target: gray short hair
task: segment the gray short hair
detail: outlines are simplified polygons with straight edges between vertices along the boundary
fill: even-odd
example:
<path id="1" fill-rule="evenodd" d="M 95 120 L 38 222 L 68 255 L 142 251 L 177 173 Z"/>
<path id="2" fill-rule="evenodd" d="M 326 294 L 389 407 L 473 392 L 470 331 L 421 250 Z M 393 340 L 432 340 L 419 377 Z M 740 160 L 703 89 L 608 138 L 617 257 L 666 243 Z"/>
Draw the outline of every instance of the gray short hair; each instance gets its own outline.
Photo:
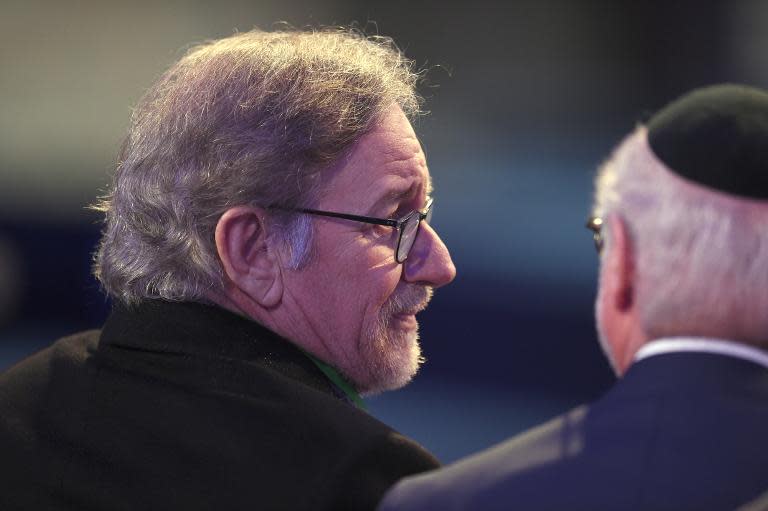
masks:
<path id="1" fill-rule="evenodd" d="M 726 336 L 734 340 L 758 343 L 768 341 L 768 203 L 739 198 L 695 185 L 673 173 L 656 157 L 647 142 L 647 130 L 641 126 L 623 142 L 597 174 L 594 215 L 604 217 L 618 213 L 627 224 L 636 256 L 637 302 L 643 328 L 652 338 L 673 335 Z M 605 249 L 610 250 L 610 238 Z"/>
<path id="2" fill-rule="evenodd" d="M 214 229 L 221 214 L 233 206 L 248 205 L 296 207 L 310 205 L 322 188 L 321 171 L 337 160 L 346 149 L 373 127 L 379 116 L 394 103 L 411 118 L 419 114 L 421 101 L 415 89 L 419 75 L 388 37 L 368 37 L 351 30 L 325 29 L 317 31 L 250 31 L 194 47 L 151 87 L 134 111 L 110 189 L 95 208 L 106 213 L 105 228 L 94 259 L 94 272 L 109 295 L 129 304 L 148 298 L 205 301 L 205 296 L 222 286 L 222 269 L 215 250 Z M 271 229 L 291 250 L 293 264 L 297 267 L 307 258 L 312 223 L 307 217 L 271 209 Z"/>

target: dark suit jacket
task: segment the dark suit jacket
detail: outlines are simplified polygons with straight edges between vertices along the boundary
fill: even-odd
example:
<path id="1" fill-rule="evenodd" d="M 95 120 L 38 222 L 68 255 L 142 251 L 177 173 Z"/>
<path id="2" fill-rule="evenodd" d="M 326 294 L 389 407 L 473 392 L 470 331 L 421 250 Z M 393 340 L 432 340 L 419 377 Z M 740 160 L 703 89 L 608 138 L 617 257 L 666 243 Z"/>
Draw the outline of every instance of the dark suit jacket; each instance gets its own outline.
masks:
<path id="1" fill-rule="evenodd" d="M 768 369 L 757 364 L 726 356 L 699 353 L 676 353 L 650 357 L 634 364 L 610 392 L 592 406 L 580 408 L 484 452 L 434 472 L 405 479 L 387 494 L 380 510 L 591 510 L 731 510 L 757 496 L 768 484 Z"/>
<path id="2" fill-rule="evenodd" d="M 302 352 L 260 325 L 218 308 L 197 304 L 150 301 L 134 309 L 115 309 L 102 331 L 91 331 L 65 338 L 0 375 L 0 510 L 32 509 L 115 510 L 313 510 L 373 509 L 386 489 L 401 477 L 436 467 L 438 461 L 421 447 L 340 398 L 338 390 Z"/>

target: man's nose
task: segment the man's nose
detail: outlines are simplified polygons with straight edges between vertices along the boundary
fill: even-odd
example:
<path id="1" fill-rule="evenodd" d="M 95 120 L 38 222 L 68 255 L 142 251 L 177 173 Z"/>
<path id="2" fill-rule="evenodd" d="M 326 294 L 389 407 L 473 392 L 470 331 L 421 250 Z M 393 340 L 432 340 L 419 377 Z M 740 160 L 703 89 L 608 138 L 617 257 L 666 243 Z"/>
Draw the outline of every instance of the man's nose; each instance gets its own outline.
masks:
<path id="1" fill-rule="evenodd" d="M 403 279 L 408 282 L 428 285 L 436 288 L 452 282 L 456 275 L 456 269 L 446 246 L 429 224 L 422 222 L 416 238 L 407 258 L 404 263 Z"/>

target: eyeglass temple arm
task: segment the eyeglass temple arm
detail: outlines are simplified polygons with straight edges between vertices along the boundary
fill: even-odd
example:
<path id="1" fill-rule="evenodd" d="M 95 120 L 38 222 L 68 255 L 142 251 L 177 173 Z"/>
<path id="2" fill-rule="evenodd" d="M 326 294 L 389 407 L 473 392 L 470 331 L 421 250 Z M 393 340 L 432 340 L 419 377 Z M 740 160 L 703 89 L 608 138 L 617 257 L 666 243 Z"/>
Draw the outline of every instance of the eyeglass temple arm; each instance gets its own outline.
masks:
<path id="1" fill-rule="evenodd" d="M 304 208 L 299 208 L 294 211 L 296 211 L 316 215 L 350 220 L 368 223 L 378 225 L 382 225 L 394 227 L 399 227 L 399 221 L 392 219 L 384 219 L 372 217 L 340 213 Z"/>

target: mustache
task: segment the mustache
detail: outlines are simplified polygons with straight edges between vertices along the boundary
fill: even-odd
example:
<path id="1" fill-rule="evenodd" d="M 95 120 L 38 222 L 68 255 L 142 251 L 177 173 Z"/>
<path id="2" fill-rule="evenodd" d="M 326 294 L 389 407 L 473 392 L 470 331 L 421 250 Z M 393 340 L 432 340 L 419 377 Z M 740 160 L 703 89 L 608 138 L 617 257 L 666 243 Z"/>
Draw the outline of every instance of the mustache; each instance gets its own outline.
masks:
<path id="1" fill-rule="evenodd" d="M 432 297 L 434 292 L 432 287 L 412 284 L 407 284 L 398 292 L 390 297 L 384 305 L 383 309 L 387 316 L 406 313 L 411 314 L 415 314 L 425 309 Z"/>

